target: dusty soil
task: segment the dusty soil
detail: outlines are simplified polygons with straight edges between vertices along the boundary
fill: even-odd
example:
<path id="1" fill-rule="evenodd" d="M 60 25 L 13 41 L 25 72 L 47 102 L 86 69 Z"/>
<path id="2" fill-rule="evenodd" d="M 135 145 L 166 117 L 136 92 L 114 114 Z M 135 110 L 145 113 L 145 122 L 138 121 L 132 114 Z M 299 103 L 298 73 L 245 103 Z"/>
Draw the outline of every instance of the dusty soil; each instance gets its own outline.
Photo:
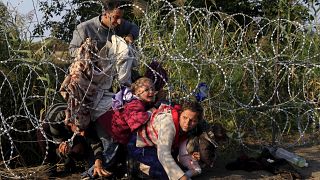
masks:
<path id="1" fill-rule="evenodd" d="M 263 180 L 267 179 L 270 180 L 291 179 L 291 176 L 276 175 L 266 171 L 256 171 L 248 172 L 240 170 L 232 171 L 225 169 L 225 165 L 230 162 L 236 159 L 240 155 L 237 153 L 233 153 L 232 155 L 228 156 L 225 155 L 218 157 L 217 162 L 214 168 L 208 169 L 200 176 L 192 179 L 200 180 L 219 179 L 227 180 L 250 179 L 259 179 Z M 320 179 L 320 145 L 314 145 L 316 146 L 311 146 L 297 147 L 290 150 L 301 156 L 305 158 L 309 164 L 309 166 L 305 168 L 295 168 L 303 177 L 302 179 Z M 49 167 L 40 167 L 25 168 L 15 169 L 11 171 L 11 172 L 5 169 L 0 169 L 1 179 L 9 179 L 5 177 L 12 177 L 12 173 L 17 175 L 24 176 L 28 174 L 33 174 L 26 179 L 49 179 L 45 174 L 45 172 Z M 75 174 L 61 175 L 54 179 L 80 179 L 80 172 Z M 225 152 L 221 152 L 222 154 Z"/>
<path id="2" fill-rule="evenodd" d="M 229 162 L 236 159 L 237 153 L 230 158 L 226 161 L 223 159 L 217 159 L 217 163 L 214 168 L 210 169 L 206 172 L 200 177 L 195 178 L 199 180 L 216 179 L 230 180 L 245 179 L 259 179 L 263 180 L 268 179 L 268 180 L 287 179 L 291 179 L 290 176 L 279 175 L 281 174 L 276 175 L 266 171 L 256 171 L 248 172 L 240 170 L 233 171 L 229 171 L 225 169 L 225 165 Z M 298 147 L 290 150 L 303 157 L 307 160 L 309 166 L 303 168 L 295 167 L 295 170 L 300 173 L 304 177 L 301 179 L 320 179 L 320 145 L 315 145 L 317 146 L 312 146 Z"/>

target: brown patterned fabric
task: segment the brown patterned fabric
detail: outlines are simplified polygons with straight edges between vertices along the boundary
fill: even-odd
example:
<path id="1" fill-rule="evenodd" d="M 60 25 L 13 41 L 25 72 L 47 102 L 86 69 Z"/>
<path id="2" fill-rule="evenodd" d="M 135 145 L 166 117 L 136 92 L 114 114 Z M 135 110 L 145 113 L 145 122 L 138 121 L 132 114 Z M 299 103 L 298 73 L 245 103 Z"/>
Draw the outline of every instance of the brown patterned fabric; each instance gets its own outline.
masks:
<path id="1" fill-rule="evenodd" d="M 87 38 L 83 44 L 78 50 L 78 55 L 75 59 L 75 61 L 71 64 L 69 69 L 70 73 L 66 77 L 61 86 L 60 91 L 61 94 L 68 104 L 68 107 L 66 111 L 66 122 L 70 121 L 75 123 L 80 129 L 85 129 L 88 124 L 89 124 L 91 117 L 89 108 L 91 104 L 95 97 L 95 93 L 97 88 L 96 83 L 92 81 L 93 74 L 94 62 L 97 58 L 96 57 L 97 49 L 90 38 Z"/>
<path id="2" fill-rule="evenodd" d="M 76 123 L 80 129 L 85 128 L 90 121 L 95 121 L 100 116 L 109 110 L 110 110 L 112 103 L 112 97 L 114 93 L 110 92 L 109 90 L 115 77 L 116 77 L 120 84 L 131 84 L 131 71 L 134 58 L 130 54 L 130 49 L 122 37 L 113 35 L 110 40 L 105 45 L 99 52 L 94 41 L 89 38 L 88 37 L 78 50 L 75 60 L 70 66 L 69 71 L 70 72 L 63 82 L 60 89 L 60 93 L 68 103 L 68 107 L 66 121 L 71 121 Z"/>

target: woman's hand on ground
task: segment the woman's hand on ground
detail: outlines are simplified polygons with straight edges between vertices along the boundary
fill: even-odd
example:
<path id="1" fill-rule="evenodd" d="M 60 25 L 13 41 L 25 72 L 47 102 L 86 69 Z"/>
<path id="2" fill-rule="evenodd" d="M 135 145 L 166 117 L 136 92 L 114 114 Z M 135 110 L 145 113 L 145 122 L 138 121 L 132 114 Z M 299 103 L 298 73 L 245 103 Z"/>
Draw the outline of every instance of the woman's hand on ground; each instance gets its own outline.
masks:
<path id="1" fill-rule="evenodd" d="M 108 177 L 112 175 L 112 173 L 104 169 L 102 165 L 102 161 L 100 159 L 96 159 L 95 162 L 94 167 L 94 171 L 93 175 L 94 177 L 98 176 L 103 177 Z"/>

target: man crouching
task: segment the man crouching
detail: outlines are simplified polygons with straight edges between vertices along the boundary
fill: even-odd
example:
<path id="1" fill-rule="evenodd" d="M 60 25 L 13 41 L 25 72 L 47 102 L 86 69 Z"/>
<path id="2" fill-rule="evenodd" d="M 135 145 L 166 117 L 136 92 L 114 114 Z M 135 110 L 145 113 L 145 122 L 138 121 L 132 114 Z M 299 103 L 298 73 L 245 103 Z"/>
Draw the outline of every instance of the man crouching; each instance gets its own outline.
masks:
<path id="1" fill-rule="evenodd" d="M 105 170 L 102 165 L 103 159 L 103 149 L 101 141 L 97 135 L 93 125 L 90 121 L 91 120 L 80 116 L 74 115 L 66 119 L 67 105 L 66 103 L 57 103 L 50 107 L 43 120 L 43 130 L 38 132 L 38 138 L 41 149 L 46 156 L 45 157 L 44 163 L 48 164 L 52 167 L 49 172 L 48 176 L 56 176 L 57 174 L 56 163 L 64 160 L 65 172 L 70 173 L 74 172 L 76 168 L 75 162 L 85 160 L 89 161 L 90 152 L 93 152 L 94 160 L 94 176 L 108 177 L 112 174 Z"/>

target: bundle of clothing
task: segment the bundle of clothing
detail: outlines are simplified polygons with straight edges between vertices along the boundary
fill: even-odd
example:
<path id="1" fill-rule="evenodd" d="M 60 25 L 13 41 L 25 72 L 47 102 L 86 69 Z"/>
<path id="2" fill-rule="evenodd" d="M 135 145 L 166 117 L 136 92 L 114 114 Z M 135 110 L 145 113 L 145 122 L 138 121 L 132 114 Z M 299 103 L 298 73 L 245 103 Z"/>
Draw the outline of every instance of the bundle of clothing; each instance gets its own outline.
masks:
<path id="1" fill-rule="evenodd" d="M 78 50 L 77 56 L 75 57 L 74 62 L 70 65 L 68 74 L 61 85 L 60 92 L 63 97 L 68 103 L 68 108 L 66 112 L 66 121 L 72 121 L 79 124 L 88 124 L 90 120 L 94 121 L 101 115 L 111 108 L 113 93 L 110 91 L 114 77 L 117 76 L 118 80 L 120 84 L 131 84 L 131 70 L 135 62 L 135 58 L 133 58 L 129 47 L 123 39 L 123 38 L 113 35 L 111 38 L 111 42 L 108 41 L 105 46 L 99 52 L 95 43 L 91 38 L 87 38 Z"/>

